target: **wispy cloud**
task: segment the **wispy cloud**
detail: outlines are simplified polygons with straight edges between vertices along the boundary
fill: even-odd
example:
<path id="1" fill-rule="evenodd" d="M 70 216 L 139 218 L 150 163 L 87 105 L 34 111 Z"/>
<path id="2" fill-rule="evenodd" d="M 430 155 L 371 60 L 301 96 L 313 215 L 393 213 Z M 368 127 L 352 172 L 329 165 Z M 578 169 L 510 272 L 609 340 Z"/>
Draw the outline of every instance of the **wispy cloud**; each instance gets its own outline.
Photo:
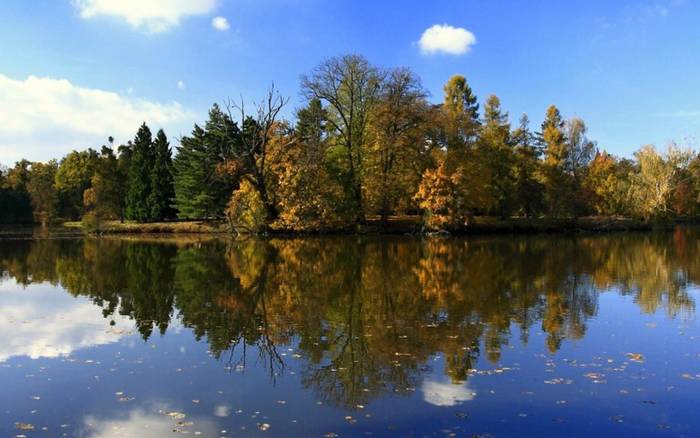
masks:
<path id="1" fill-rule="evenodd" d="M 446 24 L 440 25 L 436 24 L 425 30 L 422 35 L 418 43 L 420 48 L 420 52 L 427 55 L 441 53 L 453 55 L 459 55 L 467 53 L 476 42 L 476 38 L 474 34 L 465 28 L 454 27 Z"/>
<path id="2" fill-rule="evenodd" d="M 91 19 L 100 16 L 107 16 L 114 17 L 124 20 L 134 28 L 141 28 L 153 33 L 163 32 L 179 24 L 182 18 L 189 16 L 205 15 L 214 11 L 218 4 L 218 0 L 72 0 L 73 5 L 78 9 L 82 18 Z"/>

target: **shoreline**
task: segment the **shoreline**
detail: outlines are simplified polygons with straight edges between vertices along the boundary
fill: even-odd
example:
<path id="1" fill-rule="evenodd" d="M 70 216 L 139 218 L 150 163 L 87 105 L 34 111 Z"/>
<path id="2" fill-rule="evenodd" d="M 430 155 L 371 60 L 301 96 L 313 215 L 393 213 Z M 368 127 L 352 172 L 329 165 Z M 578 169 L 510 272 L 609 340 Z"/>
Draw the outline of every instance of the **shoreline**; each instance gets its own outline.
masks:
<path id="1" fill-rule="evenodd" d="M 446 231 L 431 231 L 422 229 L 422 222 L 419 216 L 390 217 L 385 224 L 378 218 L 369 218 L 365 224 L 347 227 L 328 228 L 323 230 L 301 231 L 285 229 L 272 229 L 261 235 L 270 237 L 340 236 L 385 235 L 389 236 L 406 235 L 424 236 L 511 235 L 557 234 L 578 233 L 598 233 L 667 230 L 677 225 L 691 225 L 698 222 L 693 218 L 679 218 L 662 225 L 631 218 L 597 216 L 566 219 L 542 218 L 519 218 L 503 219 L 482 216 L 474 218 L 474 223 L 464 229 L 450 232 Z M 29 237 L 38 238 L 76 237 L 93 235 L 106 236 L 152 235 L 178 236 L 193 235 L 231 237 L 226 221 L 213 220 L 209 221 L 184 221 L 141 223 L 110 221 L 104 223 L 99 233 L 85 233 L 81 222 L 62 222 L 46 229 L 26 224 L 20 225 L 5 224 L 0 226 L 0 239 L 25 238 Z"/>

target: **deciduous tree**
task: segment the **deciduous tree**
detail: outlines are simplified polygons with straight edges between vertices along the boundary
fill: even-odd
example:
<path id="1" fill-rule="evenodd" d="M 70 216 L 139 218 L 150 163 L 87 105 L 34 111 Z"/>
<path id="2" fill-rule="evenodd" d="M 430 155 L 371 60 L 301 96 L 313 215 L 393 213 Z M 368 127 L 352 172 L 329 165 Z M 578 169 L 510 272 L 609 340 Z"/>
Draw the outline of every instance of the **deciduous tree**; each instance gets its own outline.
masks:
<path id="1" fill-rule="evenodd" d="M 342 161 L 348 186 L 346 190 L 354 205 L 357 223 L 365 220 L 365 207 L 363 201 L 363 182 L 368 129 L 371 114 L 379 99 L 384 73 L 379 69 L 371 65 L 364 57 L 357 55 L 346 55 L 341 57 L 327 59 L 315 68 L 310 75 L 302 77 L 302 92 L 309 99 L 318 99 L 329 105 L 329 123 L 336 137 L 336 147 L 340 148 L 337 155 Z"/>

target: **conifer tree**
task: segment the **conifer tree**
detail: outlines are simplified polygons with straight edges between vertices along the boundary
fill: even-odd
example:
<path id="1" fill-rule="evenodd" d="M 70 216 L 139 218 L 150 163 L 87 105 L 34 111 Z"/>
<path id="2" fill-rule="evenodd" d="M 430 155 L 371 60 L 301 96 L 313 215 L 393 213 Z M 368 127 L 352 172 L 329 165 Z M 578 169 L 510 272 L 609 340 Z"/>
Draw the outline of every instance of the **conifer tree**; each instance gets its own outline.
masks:
<path id="1" fill-rule="evenodd" d="M 144 122 L 139 129 L 133 142 L 133 147 L 131 160 L 128 177 L 128 190 L 126 198 L 126 218 L 140 222 L 144 222 L 149 220 L 151 216 L 148 202 L 151 189 L 151 171 L 154 159 L 153 154 L 152 135 L 150 130 Z"/>
<path id="2" fill-rule="evenodd" d="M 448 149 L 466 149 L 473 144 L 478 134 L 479 123 L 479 106 L 476 95 L 474 94 L 465 77 L 460 75 L 456 75 L 451 77 L 444 87 L 445 94 L 443 108 L 447 118 L 447 129 Z"/>
<path id="3" fill-rule="evenodd" d="M 540 152 L 535 143 L 533 133 L 530 131 L 528 115 L 523 114 L 520 119 L 518 128 L 516 128 L 512 134 L 512 141 L 515 146 L 515 165 L 514 169 L 515 183 L 515 196 L 516 210 L 526 217 L 530 217 L 534 215 L 542 212 L 544 200 L 544 188 L 541 183 L 537 178 L 541 165 L 539 158 Z"/>
<path id="4" fill-rule="evenodd" d="M 175 196 L 173 183 L 171 151 L 168 140 L 163 130 L 159 130 L 156 136 L 153 147 L 154 160 L 151 172 L 151 189 L 148 201 L 151 219 L 158 220 L 168 219 L 174 217 L 174 212 L 172 205 Z"/>
<path id="5" fill-rule="evenodd" d="M 548 108 L 540 136 L 544 147 L 545 159 L 543 169 L 543 183 L 545 187 L 545 196 L 549 214 L 558 217 L 570 216 L 574 214 L 571 196 L 573 180 L 566 172 L 566 163 L 568 152 L 568 147 L 564 129 L 565 125 L 560 112 L 556 106 L 552 105 Z"/>
<path id="6" fill-rule="evenodd" d="M 209 112 L 209 119 L 206 123 L 205 128 L 195 125 L 191 135 L 183 138 L 173 163 L 175 198 L 175 206 L 181 219 L 191 219 L 215 216 L 222 216 L 233 190 L 237 186 L 240 170 L 233 158 L 239 143 L 240 131 L 236 123 L 215 104 Z"/>
<path id="7" fill-rule="evenodd" d="M 187 219 L 192 219 L 204 217 L 213 210 L 213 198 L 206 189 L 206 182 L 211 170 L 207 164 L 205 142 L 205 131 L 196 124 L 191 135 L 181 139 L 180 146 L 173 163 L 175 172 L 174 182 L 176 207 L 180 218 Z"/>

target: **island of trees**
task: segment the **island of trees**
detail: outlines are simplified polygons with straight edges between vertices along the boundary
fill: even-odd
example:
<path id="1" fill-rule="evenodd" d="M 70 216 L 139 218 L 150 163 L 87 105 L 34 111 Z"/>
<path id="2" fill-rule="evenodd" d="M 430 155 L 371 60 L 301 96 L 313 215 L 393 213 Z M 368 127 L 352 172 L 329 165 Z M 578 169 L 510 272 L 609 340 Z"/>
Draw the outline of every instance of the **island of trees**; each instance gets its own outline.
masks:
<path id="1" fill-rule="evenodd" d="M 700 205 L 700 156 L 673 144 L 660 154 L 653 146 L 642 146 L 631 159 L 619 158 L 600 149 L 587 136 L 586 124 L 581 118 L 565 118 L 556 106 L 550 106 L 539 129 L 533 130 L 526 114 L 513 124 L 494 94 L 481 105 L 464 76 L 455 75 L 445 84 L 442 104 L 431 104 L 419 78 L 408 68 L 382 69 L 358 55 L 347 55 L 325 60 L 300 80 L 305 104 L 295 112 L 295 120 L 284 120 L 281 115 L 288 101 L 272 86 L 265 99 L 251 106 L 230 102 L 212 107 L 204 125 L 194 125 L 191 134 L 180 139 L 174 158 L 167 135 L 161 130 L 154 135 L 144 122 L 129 143 L 115 147 L 112 138 L 99 150 L 73 151 L 59 161 L 39 162 L 20 161 L 10 168 L 0 169 L 0 223 L 33 222 L 48 224 L 57 220 L 78 220 L 95 229 L 106 220 L 145 223 L 178 219 L 225 220 L 233 230 L 255 232 L 274 230 L 300 232 L 352 229 L 371 220 L 384 225 L 397 216 L 418 216 L 423 230 L 465 231 L 478 217 L 520 218 L 574 218 L 593 215 L 638 218 L 648 222 L 697 215 Z"/>

